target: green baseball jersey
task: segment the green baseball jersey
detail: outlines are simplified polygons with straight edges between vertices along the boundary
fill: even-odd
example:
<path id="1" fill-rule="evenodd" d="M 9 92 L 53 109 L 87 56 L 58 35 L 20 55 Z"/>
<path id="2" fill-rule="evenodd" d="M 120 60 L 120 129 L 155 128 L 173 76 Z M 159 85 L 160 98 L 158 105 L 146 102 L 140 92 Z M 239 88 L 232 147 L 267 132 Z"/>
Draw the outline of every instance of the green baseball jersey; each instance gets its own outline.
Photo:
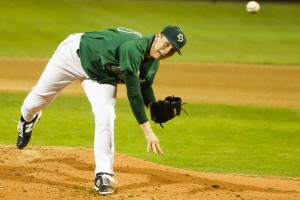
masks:
<path id="1" fill-rule="evenodd" d="M 127 93 L 133 112 L 139 123 L 143 123 L 148 121 L 143 105 L 147 105 L 151 102 L 155 101 L 155 98 L 152 87 L 153 81 L 159 65 L 159 61 L 152 58 L 145 57 L 150 50 L 154 35 L 144 35 L 126 28 L 117 28 L 115 29 L 109 29 L 101 31 L 87 32 L 82 35 L 78 54 L 84 69 L 90 78 L 102 84 L 111 84 L 115 85 L 121 83 L 125 83 L 127 88 Z"/>

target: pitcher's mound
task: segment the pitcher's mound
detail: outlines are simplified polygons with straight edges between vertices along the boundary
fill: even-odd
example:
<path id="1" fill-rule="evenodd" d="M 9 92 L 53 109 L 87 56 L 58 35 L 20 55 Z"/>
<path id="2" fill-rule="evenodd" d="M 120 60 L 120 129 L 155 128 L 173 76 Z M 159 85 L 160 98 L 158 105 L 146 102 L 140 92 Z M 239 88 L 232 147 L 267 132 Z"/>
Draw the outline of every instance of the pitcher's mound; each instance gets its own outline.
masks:
<path id="1" fill-rule="evenodd" d="M 12 145 L 0 145 L 0 199 L 11 200 L 55 200 L 76 199 L 80 200 L 103 199 L 164 199 L 169 200 L 180 199 L 184 200 L 193 199 L 290 199 L 300 199 L 300 179 L 295 179 L 273 178 L 233 175 L 194 172 L 165 166 L 126 156 L 117 154 L 115 158 L 115 174 L 114 178 L 118 180 L 119 184 L 114 185 L 116 190 L 115 194 L 108 196 L 101 196 L 93 190 L 94 172 L 94 164 L 93 149 L 89 148 L 30 146 L 23 150 L 18 150 Z"/>

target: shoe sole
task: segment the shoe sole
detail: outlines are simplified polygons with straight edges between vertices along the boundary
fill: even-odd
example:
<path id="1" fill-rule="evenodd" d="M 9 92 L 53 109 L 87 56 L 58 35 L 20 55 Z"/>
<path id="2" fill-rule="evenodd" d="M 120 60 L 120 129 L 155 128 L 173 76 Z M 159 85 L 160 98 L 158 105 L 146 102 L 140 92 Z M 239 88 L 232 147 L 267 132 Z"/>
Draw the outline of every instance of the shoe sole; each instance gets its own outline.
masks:
<path id="1" fill-rule="evenodd" d="M 100 192 L 99 190 L 99 194 L 104 195 L 109 195 L 115 193 L 113 192 Z"/>
<path id="2" fill-rule="evenodd" d="M 98 192 L 98 193 L 102 195 L 107 195 L 115 193 L 113 192 L 115 191 L 109 192 L 101 192 L 99 189 L 99 188 L 94 185 L 94 190 Z"/>
<path id="3" fill-rule="evenodd" d="M 19 146 L 17 143 L 17 148 L 20 150 L 25 149 L 23 148 L 27 147 L 28 144 L 31 140 L 31 138 L 30 138 L 27 143 L 27 144 L 23 146 Z"/>

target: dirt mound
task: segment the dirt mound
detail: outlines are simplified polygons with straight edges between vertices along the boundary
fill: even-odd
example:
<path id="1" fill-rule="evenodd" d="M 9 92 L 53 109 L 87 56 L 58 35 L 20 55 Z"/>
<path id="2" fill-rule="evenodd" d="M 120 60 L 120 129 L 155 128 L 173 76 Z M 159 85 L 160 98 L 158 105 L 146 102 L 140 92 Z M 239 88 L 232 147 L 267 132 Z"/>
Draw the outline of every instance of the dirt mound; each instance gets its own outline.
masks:
<path id="1" fill-rule="evenodd" d="M 23 150 L 17 150 L 13 145 L 0 145 L 0 170 L 1 174 L 0 187 L 0 199 L 10 200 L 25 199 L 36 200 L 49 199 L 53 200 L 78 199 L 82 200 L 103 198 L 108 199 L 191 199 L 294 199 L 300 199 L 300 180 L 292 179 L 269 178 L 232 175 L 227 175 L 195 172 L 159 165 L 142 160 L 118 154 L 115 159 L 115 178 L 120 182 L 115 185 L 116 193 L 112 195 L 103 197 L 93 190 L 94 164 L 93 149 L 89 148 L 67 147 L 53 147 L 31 146 Z"/>

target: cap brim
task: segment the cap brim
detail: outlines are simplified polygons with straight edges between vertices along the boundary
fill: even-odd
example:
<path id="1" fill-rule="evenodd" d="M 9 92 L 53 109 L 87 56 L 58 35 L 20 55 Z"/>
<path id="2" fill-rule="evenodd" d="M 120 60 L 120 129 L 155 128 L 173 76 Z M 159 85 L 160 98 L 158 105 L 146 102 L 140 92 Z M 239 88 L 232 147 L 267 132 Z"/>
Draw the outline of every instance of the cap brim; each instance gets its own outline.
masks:
<path id="1" fill-rule="evenodd" d="M 168 40 L 176 50 L 178 54 L 182 56 L 182 54 L 179 47 L 177 46 L 176 42 L 172 42 L 174 41 L 168 39 Z"/>

